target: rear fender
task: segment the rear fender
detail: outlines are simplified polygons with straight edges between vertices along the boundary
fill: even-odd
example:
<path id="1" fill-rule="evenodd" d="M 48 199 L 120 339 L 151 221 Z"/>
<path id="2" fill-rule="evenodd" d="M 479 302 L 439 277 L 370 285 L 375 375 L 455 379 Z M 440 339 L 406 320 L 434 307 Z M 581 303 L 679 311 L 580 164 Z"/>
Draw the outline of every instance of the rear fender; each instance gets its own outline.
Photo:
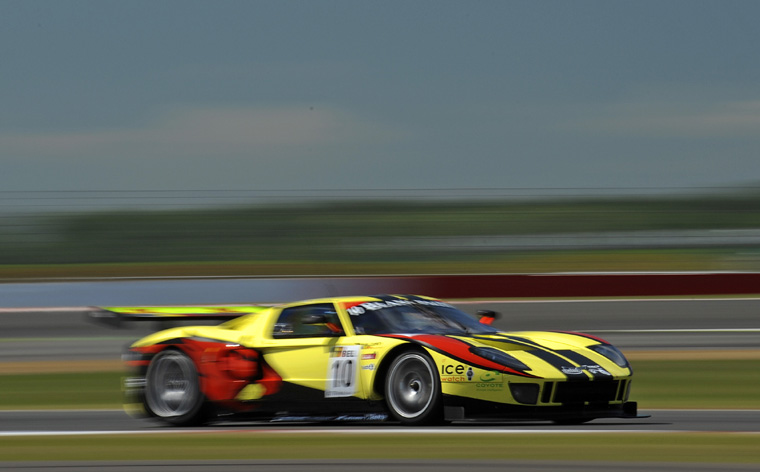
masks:
<path id="1" fill-rule="evenodd" d="M 238 410 L 246 410 L 243 401 L 254 400 L 275 393 L 279 390 L 282 380 L 264 361 L 261 355 L 257 350 L 224 341 L 204 340 L 185 338 L 164 344 L 136 348 L 132 350 L 152 356 L 165 349 L 177 349 L 190 357 L 198 370 L 201 390 L 207 400 Z M 147 365 L 150 361 L 140 360 Z"/>

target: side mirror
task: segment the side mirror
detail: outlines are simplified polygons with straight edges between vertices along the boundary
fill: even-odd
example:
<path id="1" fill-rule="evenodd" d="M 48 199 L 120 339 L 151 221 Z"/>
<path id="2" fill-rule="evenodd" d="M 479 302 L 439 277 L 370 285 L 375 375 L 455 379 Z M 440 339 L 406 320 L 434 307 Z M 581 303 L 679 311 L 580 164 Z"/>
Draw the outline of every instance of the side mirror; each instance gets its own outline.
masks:
<path id="1" fill-rule="evenodd" d="M 490 310 L 479 310 L 476 314 L 479 318 L 479 323 L 486 325 L 491 325 L 496 319 L 500 317 L 500 313 Z"/>

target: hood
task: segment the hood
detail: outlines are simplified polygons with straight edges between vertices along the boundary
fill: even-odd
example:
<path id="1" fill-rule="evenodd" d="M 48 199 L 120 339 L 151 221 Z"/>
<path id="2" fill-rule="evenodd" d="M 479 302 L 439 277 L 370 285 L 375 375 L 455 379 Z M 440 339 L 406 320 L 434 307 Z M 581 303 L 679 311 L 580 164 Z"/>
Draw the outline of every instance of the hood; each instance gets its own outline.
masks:
<path id="1" fill-rule="evenodd" d="M 631 371 L 627 361 L 620 351 L 602 340 L 577 333 L 533 332 L 516 332 L 466 336 L 442 335 L 392 335 L 392 337 L 403 338 L 463 363 L 479 368 L 516 376 L 557 380 L 610 380 L 629 376 Z"/>

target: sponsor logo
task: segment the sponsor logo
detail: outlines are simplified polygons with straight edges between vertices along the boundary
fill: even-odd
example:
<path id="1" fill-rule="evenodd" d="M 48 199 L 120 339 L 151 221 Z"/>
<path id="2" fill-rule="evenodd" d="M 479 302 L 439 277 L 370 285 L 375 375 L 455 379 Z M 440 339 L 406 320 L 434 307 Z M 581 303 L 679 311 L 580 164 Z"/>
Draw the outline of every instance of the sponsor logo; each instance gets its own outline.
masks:
<path id="1" fill-rule="evenodd" d="M 497 380 L 497 375 L 495 372 L 489 371 L 484 371 L 479 377 L 479 382 L 485 383 L 494 382 Z"/>
<path id="2" fill-rule="evenodd" d="M 358 316 L 364 314 L 366 310 L 360 306 L 353 306 L 355 307 L 348 308 L 347 311 L 351 316 Z"/>
<path id="3" fill-rule="evenodd" d="M 481 392 L 488 391 L 503 391 L 504 385 L 500 373 L 489 371 L 483 371 L 477 374 L 472 367 L 459 364 L 460 365 L 441 365 L 441 383 L 465 383 Z"/>
<path id="4" fill-rule="evenodd" d="M 467 367 L 466 371 L 464 365 L 444 365 L 441 369 L 442 372 L 441 381 L 448 383 L 456 383 L 471 382 L 474 376 L 474 373 L 472 367 Z"/>
<path id="5" fill-rule="evenodd" d="M 364 360 L 372 360 L 376 359 L 376 353 L 372 352 L 370 353 L 366 353 L 362 354 L 361 359 Z"/>
<path id="6" fill-rule="evenodd" d="M 598 365 L 583 365 L 585 366 L 580 366 L 592 374 L 597 374 L 602 375 L 611 376 L 611 374 L 603 368 Z"/>
<path id="7" fill-rule="evenodd" d="M 360 415 L 321 416 L 296 416 L 288 415 L 278 416 L 272 419 L 271 422 L 292 422 L 296 421 L 300 422 L 307 421 L 315 421 L 319 422 L 334 421 L 384 421 L 388 419 L 388 415 L 386 414 L 370 413 L 372 414 Z"/>
<path id="8" fill-rule="evenodd" d="M 373 371 L 375 370 L 375 364 L 373 363 L 371 364 L 370 364 L 362 366 L 361 367 L 362 370 Z"/>
<path id="9" fill-rule="evenodd" d="M 453 375 L 455 376 L 442 376 L 441 378 L 441 382 L 446 383 L 463 383 L 468 382 L 467 378 L 464 376 L 459 376 Z"/>
<path id="10" fill-rule="evenodd" d="M 575 375 L 582 374 L 584 369 L 593 375 L 605 375 L 610 376 L 611 374 L 599 365 L 580 365 L 582 366 L 576 367 L 561 366 L 560 370 L 567 375 Z"/>
<path id="11" fill-rule="evenodd" d="M 575 367 L 561 366 L 561 370 L 563 374 L 570 375 L 576 375 L 581 374 L 583 373 L 583 369 L 579 367 Z"/>
<path id="12" fill-rule="evenodd" d="M 332 357 L 341 357 L 354 358 L 358 357 L 358 346 L 337 346 L 333 348 Z"/>
<path id="13" fill-rule="evenodd" d="M 452 374 L 460 375 L 464 375 L 467 370 L 466 366 L 461 364 L 453 365 L 445 364 L 441 366 L 441 375 L 454 375 Z M 472 376 L 472 370 L 470 366 L 469 371 Z"/>
<path id="14" fill-rule="evenodd" d="M 499 391 L 503 389 L 504 385 L 501 379 L 501 375 L 495 372 L 491 371 L 485 371 L 480 374 L 477 381 L 475 385 L 477 391 Z"/>
<path id="15" fill-rule="evenodd" d="M 452 306 L 441 301 L 425 300 L 389 300 L 382 302 L 368 302 L 348 308 L 347 311 L 351 316 L 358 316 L 363 314 L 367 311 L 373 311 L 388 308 L 401 306 L 418 305 L 446 307 L 450 307 Z"/>

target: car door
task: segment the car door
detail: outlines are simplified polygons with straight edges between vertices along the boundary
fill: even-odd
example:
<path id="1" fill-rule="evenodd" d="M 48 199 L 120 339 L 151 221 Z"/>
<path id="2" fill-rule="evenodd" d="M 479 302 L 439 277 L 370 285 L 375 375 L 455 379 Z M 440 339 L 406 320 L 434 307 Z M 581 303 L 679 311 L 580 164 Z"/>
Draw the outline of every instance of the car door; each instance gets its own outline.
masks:
<path id="1" fill-rule="evenodd" d="M 262 344 L 265 361 L 279 374 L 286 383 L 308 389 L 298 389 L 298 395 L 303 395 L 303 400 L 313 400 L 348 397 L 362 393 L 358 375 L 360 346 L 350 344 L 351 337 L 345 337 L 345 332 L 334 305 L 330 303 L 313 303 L 282 308 L 271 329 L 271 337 Z"/>

